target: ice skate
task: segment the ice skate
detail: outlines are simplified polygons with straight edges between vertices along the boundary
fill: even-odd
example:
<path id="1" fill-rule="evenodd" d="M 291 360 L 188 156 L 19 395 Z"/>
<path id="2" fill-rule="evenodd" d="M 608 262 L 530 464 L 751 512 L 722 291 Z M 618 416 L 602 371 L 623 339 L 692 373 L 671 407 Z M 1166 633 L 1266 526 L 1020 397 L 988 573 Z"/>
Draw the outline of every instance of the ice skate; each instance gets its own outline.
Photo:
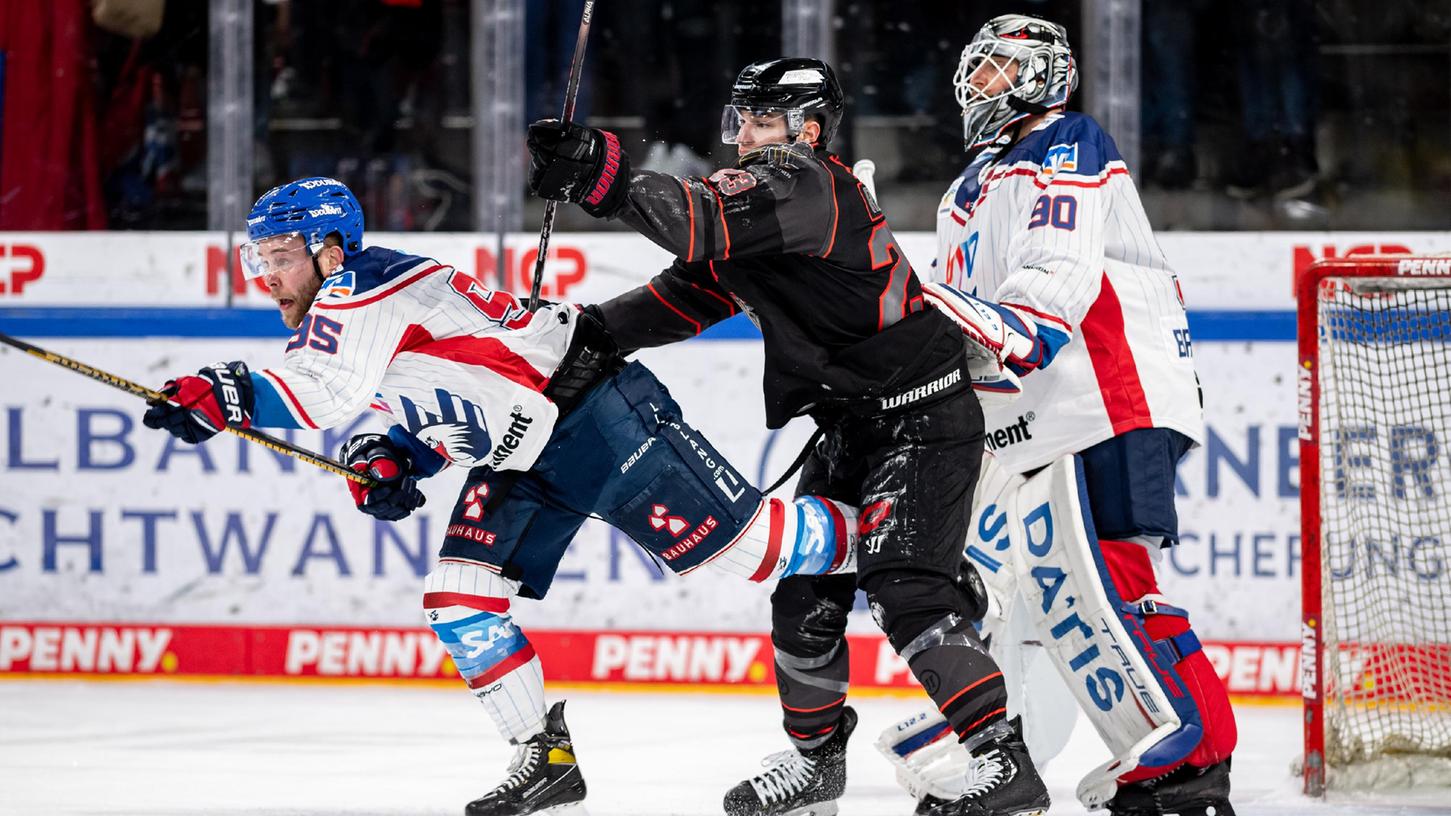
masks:
<path id="1" fill-rule="evenodd" d="M 1173 813 L 1179 816 L 1234 816 L 1234 811 L 1229 802 L 1230 782 L 1229 775 L 1230 761 L 1226 759 L 1207 768 L 1200 768 L 1184 764 L 1165 776 L 1124 785 L 1107 805 L 1111 816 L 1158 816 L 1165 813 Z"/>
<path id="2" fill-rule="evenodd" d="M 578 767 L 569 733 L 563 718 L 564 700 L 552 705 L 546 718 L 544 732 L 519 745 L 509 767 L 509 775 L 499 786 L 466 806 L 465 816 L 519 816 L 552 812 L 580 802 L 586 797 L 586 786 Z"/>
<path id="3" fill-rule="evenodd" d="M 1011 730 L 1006 734 L 975 749 L 964 783 L 964 794 L 956 800 L 944 803 L 928 811 L 931 816 L 1044 816 L 1050 805 L 1050 797 L 1032 762 L 1022 736 L 1020 719 L 1014 718 L 1009 724 Z"/>
<path id="4" fill-rule="evenodd" d="M 857 723 L 857 715 L 850 706 L 844 706 L 837 729 L 827 741 L 814 748 L 803 750 L 793 749 L 768 756 L 763 762 L 767 770 L 733 787 L 725 796 L 724 807 L 727 816 L 831 816 L 837 813 L 836 800 L 843 794 L 846 778 L 845 757 L 846 743 Z"/>

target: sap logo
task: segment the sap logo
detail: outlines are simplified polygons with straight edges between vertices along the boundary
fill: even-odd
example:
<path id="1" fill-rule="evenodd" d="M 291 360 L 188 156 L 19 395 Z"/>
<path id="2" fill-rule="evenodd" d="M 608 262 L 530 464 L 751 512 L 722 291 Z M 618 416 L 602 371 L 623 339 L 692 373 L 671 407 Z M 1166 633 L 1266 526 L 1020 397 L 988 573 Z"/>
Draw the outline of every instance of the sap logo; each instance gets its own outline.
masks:
<path id="1" fill-rule="evenodd" d="M 532 285 L 534 268 L 538 255 L 537 247 L 529 249 L 519 255 L 512 249 L 505 249 L 502 270 L 494 253 L 487 248 L 479 247 L 475 253 L 475 277 L 480 280 L 499 281 L 502 273 L 502 284 L 499 288 L 508 291 L 529 291 Z M 590 269 L 585 253 L 575 246 L 550 246 L 542 274 L 541 296 L 548 299 L 564 300 L 570 290 L 584 281 Z"/>
<path id="2" fill-rule="evenodd" d="M 329 277 L 322 283 L 317 298 L 352 296 L 355 289 L 356 283 L 355 273 L 351 271 L 341 271 Z"/>
<path id="3" fill-rule="evenodd" d="M 1319 256 L 1315 255 L 1313 247 L 1302 245 L 1295 246 L 1293 250 L 1293 272 L 1296 280 L 1310 266 L 1316 261 L 1360 255 L 1412 254 L 1412 250 L 1404 245 L 1396 244 L 1366 244 L 1352 246 L 1338 254 L 1338 248 L 1333 245 L 1323 245 Z"/>
<path id="4" fill-rule="evenodd" d="M 1051 146 L 1046 153 L 1043 164 L 1044 173 L 1050 175 L 1059 172 L 1072 172 L 1077 170 L 1078 144 L 1060 144 Z"/>
<path id="5" fill-rule="evenodd" d="M 518 631 L 512 622 L 500 619 L 498 623 L 488 626 L 486 630 L 482 629 L 476 629 L 464 632 L 460 637 L 461 643 L 468 647 L 465 658 L 476 658 L 493 648 L 497 643 L 511 641 L 516 635 Z"/>
<path id="6" fill-rule="evenodd" d="M 44 255 L 38 247 L 27 244 L 0 244 L 0 294 L 9 294 L 20 295 L 25 287 L 43 276 L 45 269 Z M 5 273 L 7 267 L 9 271 L 8 277 Z"/>
<path id="7" fill-rule="evenodd" d="M 318 217 L 326 215 L 342 215 L 343 211 L 339 206 L 332 204 L 325 204 L 320 207 L 308 210 L 308 214 L 314 217 Z"/>

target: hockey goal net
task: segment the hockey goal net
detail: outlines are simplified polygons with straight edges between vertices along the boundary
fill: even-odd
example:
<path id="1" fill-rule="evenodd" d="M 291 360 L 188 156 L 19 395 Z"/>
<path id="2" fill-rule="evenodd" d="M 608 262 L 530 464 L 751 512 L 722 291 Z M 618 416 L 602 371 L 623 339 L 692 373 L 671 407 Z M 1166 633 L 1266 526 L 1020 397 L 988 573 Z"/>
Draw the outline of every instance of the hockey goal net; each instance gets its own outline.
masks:
<path id="1" fill-rule="evenodd" d="M 1451 258 L 1355 257 L 1317 262 L 1297 282 L 1299 345 L 1298 393 L 1303 553 L 1302 686 L 1305 709 L 1304 789 L 1318 796 L 1328 788 L 1451 786 Z"/>

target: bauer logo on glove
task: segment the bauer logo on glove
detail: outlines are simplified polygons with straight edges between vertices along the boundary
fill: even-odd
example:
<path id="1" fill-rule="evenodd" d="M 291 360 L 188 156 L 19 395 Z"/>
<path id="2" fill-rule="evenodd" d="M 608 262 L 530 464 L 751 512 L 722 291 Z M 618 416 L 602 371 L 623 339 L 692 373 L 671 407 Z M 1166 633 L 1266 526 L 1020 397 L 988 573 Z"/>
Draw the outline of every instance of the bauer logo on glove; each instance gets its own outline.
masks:
<path id="1" fill-rule="evenodd" d="M 160 391 L 171 401 L 153 403 L 143 418 L 143 424 L 154 429 L 164 429 L 188 444 L 196 444 L 207 440 L 227 427 L 250 428 L 254 403 L 252 380 L 246 366 L 243 362 L 215 363 L 200 370 L 196 376 L 187 376 L 168 381 Z"/>

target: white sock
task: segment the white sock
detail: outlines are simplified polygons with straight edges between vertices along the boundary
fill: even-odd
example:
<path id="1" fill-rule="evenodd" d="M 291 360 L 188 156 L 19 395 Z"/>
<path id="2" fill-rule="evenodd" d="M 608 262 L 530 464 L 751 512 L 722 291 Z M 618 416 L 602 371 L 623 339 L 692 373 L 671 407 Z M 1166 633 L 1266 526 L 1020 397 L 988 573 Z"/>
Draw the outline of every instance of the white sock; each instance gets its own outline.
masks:
<path id="1" fill-rule="evenodd" d="M 447 559 L 425 578 L 424 603 L 425 619 L 449 651 L 463 679 L 493 719 L 503 737 L 518 744 L 542 732 L 546 713 L 541 663 L 533 648 L 509 613 L 509 599 L 518 594 L 519 582 L 503 578 L 480 563 Z"/>

